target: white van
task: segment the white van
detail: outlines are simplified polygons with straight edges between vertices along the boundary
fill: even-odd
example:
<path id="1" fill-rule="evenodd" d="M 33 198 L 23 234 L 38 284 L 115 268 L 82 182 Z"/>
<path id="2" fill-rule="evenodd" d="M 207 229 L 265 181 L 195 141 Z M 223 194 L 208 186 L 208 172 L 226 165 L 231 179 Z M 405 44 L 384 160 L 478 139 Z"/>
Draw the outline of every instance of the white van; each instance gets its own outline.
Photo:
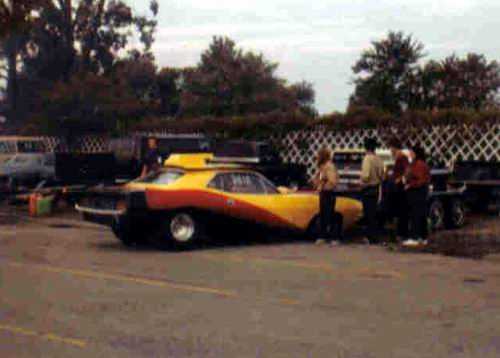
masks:
<path id="1" fill-rule="evenodd" d="M 47 149 L 43 140 L 43 139 L 35 137 L 9 136 L 0 136 L 0 163 L 5 162 L 17 154 L 32 153 L 45 153 Z"/>

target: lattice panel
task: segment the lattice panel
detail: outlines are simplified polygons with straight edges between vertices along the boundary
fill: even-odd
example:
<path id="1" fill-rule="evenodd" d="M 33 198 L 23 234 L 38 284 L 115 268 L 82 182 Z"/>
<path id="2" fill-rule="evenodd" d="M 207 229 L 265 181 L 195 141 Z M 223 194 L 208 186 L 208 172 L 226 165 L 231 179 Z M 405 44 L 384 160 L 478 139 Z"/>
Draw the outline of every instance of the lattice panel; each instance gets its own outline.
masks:
<path id="1" fill-rule="evenodd" d="M 408 127 L 403 130 L 397 130 L 393 128 L 340 131 L 336 132 L 325 128 L 319 127 L 313 130 L 288 132 L 284 135 L 275 135 L 270 139 L 280 151 L 282 159 L 287 162 L 296 162 L 306 165 L 308 169 L 308 175 L 313 176 L 315 169 L 314 163 L 316 152 L 323 146 L 328 146 L 333 149 L 347 149 L 362 148 L 366 137 L 376 137 L 383 147 L 389 138 L 396 136 L 409 145 L 418 143 L 424 147 L 428 154 L 448 165 L 457 160 L 479 160 L 500 162 L 500 124 L 486 126 L 438 126 L 421 129 Z M 75 146 L 76 150 L 85 153 L 107 152 L 109 140 L 105 137 L 88 136 L 79 138 Z M 61 141 L 58 137 L 43 137 L 49 151 L 54 151 Z M 160 137 L 167 137 L 176 134 L 165 132 L 154 132 L 149 133 L 138 133 L 134 135 L 152 135 Z M 197 135 L 200 133 L 188 133 L 192 135 Z"/>
<path id="2" fill-rule="evenodd" d="M 282 136 L 275 136 L 271 139 L 279 149 L 283 160 L 287 162 L 297 162 L 307 166 L 309 177 L 315 173 L 315 153 L 323 146 L 327 146 L 333 149 L 349 149 L 362 148 L 365 138 L 374 137 L 385 147 L 389 138 L 396 136 L 408 145 L 421 144 L 429 155 L 435 159 L 449 165 L 456 160 L 473 160 L 500 161 L 500 124 L 488 126 L 441 126 L 429 127 L 424 129 L 408 128 L 399 131 L 393 128 L 378 130 L 373 129 L 365 130 L 354 130 L 338 132 L 330 131 L 323 128 L 317 128 L 313 130 L 290 132 Z"/>
<path id="3" fill-rule="evenodd" d="M 104 137 L 87 136 L 76 139 L 76 143 L 71 143 L 73 150 L 83 153 L 100 153 L 108 151 L 108 139 Z M 60 138 L 54 137 L 42 137 L 46 146 L 48 150 L 52 152 L 57 151 L 62 151 L 64 152 L 70 150 L 64 145 L 64 141 Z"/>

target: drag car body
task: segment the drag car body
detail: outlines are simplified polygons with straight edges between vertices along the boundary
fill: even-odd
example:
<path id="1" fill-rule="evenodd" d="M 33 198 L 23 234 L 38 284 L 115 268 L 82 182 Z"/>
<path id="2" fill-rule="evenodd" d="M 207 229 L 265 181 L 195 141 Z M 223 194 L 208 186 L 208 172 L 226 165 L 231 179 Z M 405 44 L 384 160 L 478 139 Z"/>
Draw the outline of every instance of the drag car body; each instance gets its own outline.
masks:
<path id="1" fill-rule="evenodd" d="M 111 218 L 111 226 L 116 235 L 126 244 L 143 240 L 147 235 L 181 247 L 191 245 L 212 228 L 223 232 L 234 222 L 273 229 L 282 229 L 300 233 L 305 233 L 317 227 L 319 208 L 319 196 L 312 192 L 295 192 L 282 187 L 277 187 L 261 174 L 243 165 L 210 162 L 211 154 L 179 155 L 170 155 L 163 170 L 128 184 L 120 191 L 121 199 L 114 195 L 115 202 L 103 208 L 91 202 L 83 202 L 76 207 L 88 220 L 97 221 L 105 217 Z M 359 201 L 342 197 L 337 199 L 336 213 L 331 213 L 342 217 L 343 228 L 350 228 L 362 215 L 362 206 Z"/>

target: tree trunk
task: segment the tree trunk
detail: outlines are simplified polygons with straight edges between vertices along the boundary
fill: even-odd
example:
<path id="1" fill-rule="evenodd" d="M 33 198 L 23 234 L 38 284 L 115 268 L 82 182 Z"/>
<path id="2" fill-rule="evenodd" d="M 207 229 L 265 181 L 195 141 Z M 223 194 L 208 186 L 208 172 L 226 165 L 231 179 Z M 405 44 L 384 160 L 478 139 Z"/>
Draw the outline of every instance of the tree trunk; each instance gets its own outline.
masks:
<path id="1" fill-rule="evenodd" d="M 12 43 L 7 53 L 7 63 L 8 69 L 7 86 L 8 112 L 8 120 L 10 124 L 11 124 L 17 121 L 18 98 L 17 63 L 17 58 L 18 52 L 16 39 L 11 39 Z"/>

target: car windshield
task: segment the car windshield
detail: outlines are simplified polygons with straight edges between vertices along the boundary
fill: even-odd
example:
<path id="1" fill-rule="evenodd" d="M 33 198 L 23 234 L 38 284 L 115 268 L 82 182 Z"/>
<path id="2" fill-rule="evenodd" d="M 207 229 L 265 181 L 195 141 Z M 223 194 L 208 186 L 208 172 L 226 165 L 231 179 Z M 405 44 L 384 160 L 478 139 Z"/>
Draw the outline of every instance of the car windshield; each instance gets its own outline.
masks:
<path id="1" fill-rule="evenodd" d="M 0 141 L 0 154 L 6 154 L 15 153 L 15 145 L 13 145 L 13 143 L 5 141 Z"/>
<path id="2" fill-rule="evenodd" d="M 38 141 L 35 140 L 31 141 L 19 141 L 18 144 L 18 151 L 21 153 L 41 153 L 45 151 L 44 144 L 42 141 Z"/>
<path id="3" fill-rule="evenodd" d="M 174 182 L 184 175 L 183 171 L 175 170 L 164 170 L 157 172 L 151 173 L 144 177 L 138 179 L 134 181 L 137 183 L 141 183 L 162 184 L 167 185 Z"/>
<path id="4" fill-rule="evenodd" d="M 30 159 L 29 157 L 16 155 L 8 159 L 6 162 L 7 165 L 16 165 L 26 163 L 30 161 Z"/>
<path id="5" fill-rule="evenodd" d="M 335 166 L 340 170 L 360 170 L 361 168 L 363 158 L 364 154 L 362 153 L 335 153 L 333 159 Z"/>

